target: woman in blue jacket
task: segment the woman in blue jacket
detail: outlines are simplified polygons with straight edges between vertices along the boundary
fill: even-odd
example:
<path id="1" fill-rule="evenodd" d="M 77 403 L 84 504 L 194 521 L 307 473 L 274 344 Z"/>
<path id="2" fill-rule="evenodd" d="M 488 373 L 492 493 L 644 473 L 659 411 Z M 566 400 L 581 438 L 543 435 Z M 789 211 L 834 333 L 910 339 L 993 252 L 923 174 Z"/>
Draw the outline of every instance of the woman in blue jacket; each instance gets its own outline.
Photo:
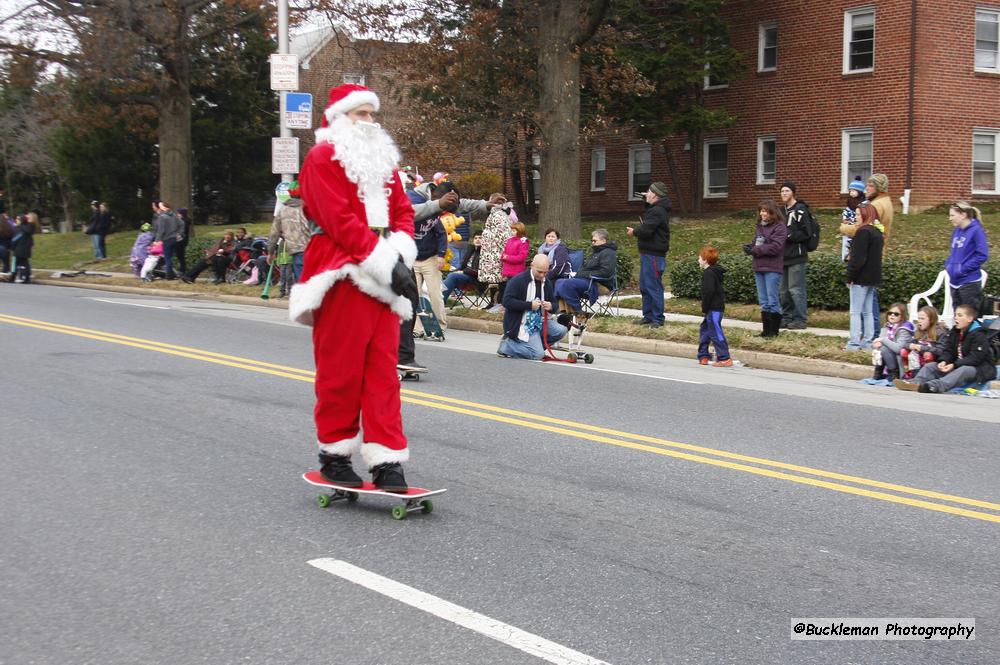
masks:
<path id="1" fill-rule="evenodd" d="M 963 201 L 959 201 L 949 209 L 949 221 L 955 227 L 951 239 L 950 252 L 945 266 L 949 279 L 953 304 L 956 308 L 959 304 L 970 304 L 981 313 L 982 289 L 982 266 L 989 258 L 988 240 L 980 220 L 981 214 L 978 209 Z"/>

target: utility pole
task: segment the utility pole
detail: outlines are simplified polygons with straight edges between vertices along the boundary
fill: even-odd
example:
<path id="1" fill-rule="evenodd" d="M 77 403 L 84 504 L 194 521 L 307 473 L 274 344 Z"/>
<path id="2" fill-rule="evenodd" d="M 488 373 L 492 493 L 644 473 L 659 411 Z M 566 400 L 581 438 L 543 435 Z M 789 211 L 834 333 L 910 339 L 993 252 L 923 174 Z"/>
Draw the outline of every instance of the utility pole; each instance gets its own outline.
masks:
<path id="1" fill-rule="evenodd" d="M 278 54 L 289 54 L 289 13 L 288 0 L 277 0 L 278 8 Z M 288 138 L 292 137 L 292 132 L 290 128 L 285 127 L 285 116 L 287 91 L 282 89 L 279 93 L 279 136 L 282 138 Z M 294 174 L 288 173 L 282 173 L 281 178 L 282 182 L 291 182 L 294 178 Z"/>

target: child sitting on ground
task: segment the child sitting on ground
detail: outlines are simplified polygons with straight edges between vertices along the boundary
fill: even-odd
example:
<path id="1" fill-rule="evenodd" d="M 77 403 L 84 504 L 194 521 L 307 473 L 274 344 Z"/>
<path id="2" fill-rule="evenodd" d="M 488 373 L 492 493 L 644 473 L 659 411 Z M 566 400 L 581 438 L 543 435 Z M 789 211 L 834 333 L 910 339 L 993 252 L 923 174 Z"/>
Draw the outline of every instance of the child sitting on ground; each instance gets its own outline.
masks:
<path id="1" fill-rule="evenodd" d="M 901 370 L 904 374 L 903 378 L 912 378 L 925 364 L 935 361 L 939 342 L 946 332 L 939 322 L 938 314 L 935 308 L 931 306 L 924 306 L 918 312 L 916 325 L 913 338 L 906 348 L 902 349 L 900 353 L 902 364 Z"/>
<path id="2" fill-rule="evenodd" d="M 976 318 L 978 313 L 974 306 L 967 304 L 961 304 L 955 308 L 955 325 L 941 343 L 938 363 L 928 363 L 921 369 L 912 382 L 897 379 L 892 383 L 901 390 L 915 390 L 922 393 L 943 393 L 972 382 L 983 383 L 992 380 L 996 377 L 995 359 L 992 354 L 986 329 Z"/>
<path id="3" fill-rule="evenodd" d="M 873 362 L 875 366 L 873 378 L 877 380 L 885 378 L 891 381 L 900 377 L 902 365 L 899 354 L 912 342 L 914 328 L 913 324 L 904 318 L 908 308 L 902 303 L 893 303 L 886 311 L 886 324 L 882 327 L 877 339 L 873 341 Z"/>
<path id="4" fill-rule="evenodd" d="M 699 364 L 710 365 L 709 343 L 715 347 L 716 361 L 712 364 L 717 367 L 730 367 L 734 364 L 729 353 L 728 343 L 721 326 L 725 303 L 725 294 L 723 281 L 725 269 L 717 264 L 719 256 L 718 250 L 710 245 L 701 249 L 698 260 L 703 272 L 701 287 L 702 310 L 704 318 L 700 326 L 698 356 Z"/>

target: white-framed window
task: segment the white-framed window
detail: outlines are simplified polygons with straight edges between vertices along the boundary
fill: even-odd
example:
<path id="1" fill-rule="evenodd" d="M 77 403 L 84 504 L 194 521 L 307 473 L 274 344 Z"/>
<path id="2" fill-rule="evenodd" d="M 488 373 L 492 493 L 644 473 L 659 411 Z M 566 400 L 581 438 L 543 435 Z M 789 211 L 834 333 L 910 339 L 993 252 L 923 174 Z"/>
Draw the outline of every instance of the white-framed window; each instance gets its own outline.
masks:
<path id="1" fill-rule="evenodd" d="M 541 180 L 540 170 L 536 167 L 541 167 L 541 155 L 536 152 L 532 153 L 531 162 L 533 167 L 531 171 L 531 175 L 533 183 L 534 200 L 536 204 L 540 202 Z"/>
<path id="2" fill-rule="evenodd" d="M 873 132 L 870 128 L 842 129 L 842 177 L 841 192 L 846 194 L 849 182 L 859 175 L 864 182 L 872 174 L 873 166 Z"/>
<path id="3" fill-rule="evenodd" d="M 704 141 L 704 189 L 703 198 L 728 198 L 728 139 L 714 139 Z"/>
<path id="4" fill-rule="evenodd" d="M 757 177 L 756 184 L 760 185 L 767 184 L 775 184 L 776 170 L 776 139 L 774 135 L 757 137 Z"/>
<path id="5" fill-rule="evenodd" d="M 995 9 L 977 8 L 976 12 L 975 35 L 975 70 L 994 73 L 1000 73 L 1000 10 Z"/>
<path id="6" fill-rule="evenodd" d="M 643 194 L 647 191 L 651 183 L 651 145 L 646 144 L 629 147 L 629 200 L 641 199 Z"/>
<path id="7" fill-rule="evenodd" d="M 704 67 L 706 74 L 704 77 L 703 89 L 707 90 L 728 88 L 728 82 L 712 76 L 710 64 L 706 63 Z"/>
<path id="8" fill-rule="evenodd" d="M 847 74 L 873 71 L 874 67 L 875 37 L 875 10 L 873 6 L 844 11 L 844 33 L 843 72 Z"/>
<path id="9" fill-rule="evenodd" d="M 758 62 L 758 71 L 760 72 L 777 70 L 777 47 L 778 31 L 776 23 L 761 23 L 759 27 Z"/>
<path id="10" fill-rule="evenodd" d="M 606 162 L 606 152 L 604 147 L 594 148 L 591 153 L 591 191 L 597 192 L 601 192 L 605 191 Z"/>
<path id="11" fill-rule="evenodd" d="M 988 194 L 1000 194 L 1000 129 L 973 129 L 973 165 L 972 188 L 973 193 Z"/>
<path id="12" fill-rule="evenodd" d="M 363 74 L 359 74 L 345 73 L 342 78 L 342 83 L 347 84 L 366 85 L 365 81 L 365 77 Z"/>

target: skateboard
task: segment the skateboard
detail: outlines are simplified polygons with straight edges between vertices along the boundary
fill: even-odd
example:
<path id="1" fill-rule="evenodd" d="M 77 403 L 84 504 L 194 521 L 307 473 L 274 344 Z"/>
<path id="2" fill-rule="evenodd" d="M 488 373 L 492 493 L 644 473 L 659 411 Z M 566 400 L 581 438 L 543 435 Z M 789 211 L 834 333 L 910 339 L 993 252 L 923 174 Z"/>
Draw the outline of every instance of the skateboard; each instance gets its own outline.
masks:
<path id="1" fill-rule="evenodd" d="M 595 358 L 593 354 L 582 350 L 582 339 L 587 327 L 588 315 L 584 314 L 578 314 L 564 313 L 558 317 L 559 322 L 567 327 L 566 343 L 549 346 L 547 342 L 547 329 L 548 315 L 547 313 L 544 322 L 546 330 L 543 330 L 542 338 L 546 353 L 542 360 L 547 361 L 574 363 L 581 361 L 586 364 L 592 364 Z M 566 358 L 559 358 L 553 351 L 560 351 L 566 353 Z"/>
<path id="2" fill-rule="evenodd" d="M 445 493 L 447 489 L 431 490 L 412 486 L 404 493 L 394 493 L 379 489 L 370 482 L 365 480 L 362 487 L 355 488 L 336 485 L 323 478 L 319 471 L 314 470 L 303 474 L 303 479 L 310 484 L 333 491 L 317 495 L 316 500 L 318 507 L 325 508 L 335 501 L 345 500 L 350 503 L 356 502 L 360 495 L 375 495 L 397 499 L 403 503 L 392 507 L 391 512 L 392 517 L 397 520 L 405 519 L 409 513 L 418 511 L 424 514 L 430 514 L 433 509 L 433 503 L 428 497 Z"/>
<path id="3" fill-rule="evenodd" d="M 430 301 L 425 295 L 420 298 L 420 308 L 417 313 L 424 332 L 423 339 L 431 341 L 444 341 L 445 339 L 443 331 L 437 318 L 432 309 Z"/>
<path id="4" fill-rule="evenodd" d="M 397 365 L 397 373 L 399 380 L 416 381 L 420 381 L 420 375 L 428 371 L 426 368 L 420 369 L 409 368 Z"/>

